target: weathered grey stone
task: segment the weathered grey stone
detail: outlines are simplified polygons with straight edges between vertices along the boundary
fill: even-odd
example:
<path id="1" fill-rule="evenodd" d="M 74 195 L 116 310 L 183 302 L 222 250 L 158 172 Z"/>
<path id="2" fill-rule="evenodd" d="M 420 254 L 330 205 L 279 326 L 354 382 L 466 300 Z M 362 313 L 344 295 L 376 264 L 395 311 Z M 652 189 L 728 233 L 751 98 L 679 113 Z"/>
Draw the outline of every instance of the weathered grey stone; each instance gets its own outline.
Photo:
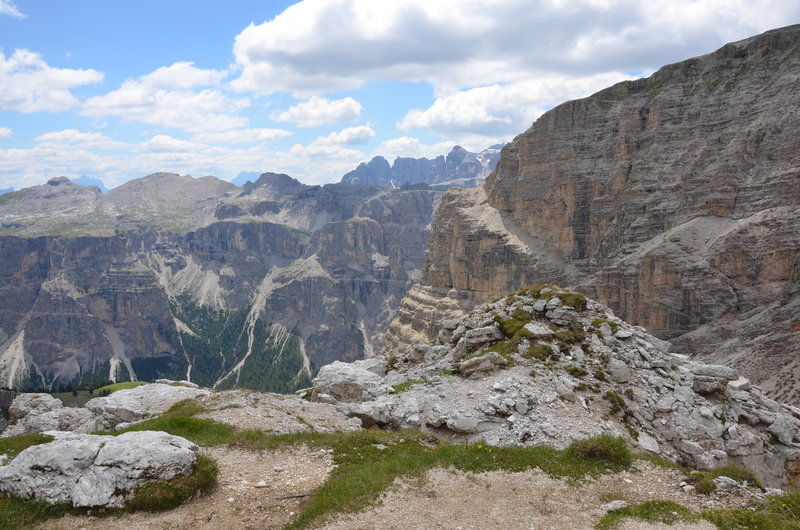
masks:
<path id="1" fill-rule="evenodd" d="M 573 310 L 569 309 L 563 309 L 559 308 L 557 309 L 552 309 L 547 311 L 545 315 L 549 319 L 555 324 L 562 326 L 566 326 L 580 318 L 579 314 Z"/>
<path id="2" fill-rule="evenodd" d="M 463 361 L 459 365 L 459 371 L 466 377 L 476 373 L 489 372 L 508 364 L 508 361 L 496 352 L 489 352 L 479 357 L 473 358 Z"/>
<path id="3" fill-rule="evenodd" d="M 68 503 L 78 507 L 120 507 L 140 487 L 149 481 L 169 480 L 192 472 L 196 461 L 197 446 L 185 439 L 158 431 L 128 432 L 116 437 L 81 434 L 53 433 L 58 437 L 55 441 L 26 449 L 7 465 L 0 467 L 0 492 L 8 495 L 54 503 Z"/>
<path id="4" fill-rule="evenodd" d="M 165 411 L 174 404 L 184 400 L 210 394 L 209 389 L 195 388 L 154 383 L 147 385 L 143 385 L 128 389 L 119 390 L 106 397 L 95 398 L 86 403 L 86 408 L 94 413 L 97 418 L 97 424 L 100 429 L 112 429 L 122 422 L 136 422 L 148 417 Z"/>
<path id="5" fill-rule="evenodd" d="M 768 430 L 782 443 L 786 445 L 790 444 L 798 435 L 798 423 L 790 417 L 785 415 L 779 415 L 776 420 L 769 425 Z"/>
<path id="6" fill-rule="evenodd" d="M 652 436 L 647 433 L 643 432 L 639 432 L 637 443 L 639 447 L 649 452 L 656 454 L 660 454 L 660 448 L 658 443 L 656 439 Z"/>
<path id="7" fill-rule="evenodd" d="M 16 423 L 8 426 L 2 434 L 3 437 L 24 434 L 31 434 L 40 433 L 51 430 L 88 433 L 99 429 L 96 414 L 84 408 L 63 407 L 62 402 L 58 399 L 46 394 L 24 394 L 19 395 L 11 405 L 10 410 Z"/>
<path id="8" fill-rule="evenodd" d="M 624 500 L 615 500 L 601 506 L 601 509 L 606 512 L 610 512 L 618 510 L 626 507 L 630 504 Z"/>
<path id="9" fill-rule="evenodd" d="M 42 393 L 23 393 L 16 396 L 9 408 L 9 417 L 12 422 L 18 421 L 32 412 L 45 413 L 63 408 L 63 403 L 58 399 L 48 394 Z"/>
<path id="10" fill-rule="evenodd" d="M 554 332 L 546 325 L 540 322 L 530 322 L 523 327 L 529 332 L 536 335 L 548 335 Z"/>
<path id="11" fill-rule="evenodd" d="M 386 375 L 387 371 L 387 365 L 385 360 L 381 358 L 372 357 L 374 358 L 370 358 L 356 361 L 353 364 L 359 367 L 376 374 L 377 375 L 382 377 Z M 425 351 L 427 352 L 428 348 L 426 347 Z"/>
<path id="12" fill-rule="evenodd" d="M 610 378 L 617 383 L 623 383 L 628 381 L 631 376 L 631 369 L 625 362 L 619 359 L 612 359 L 609 363 L 606 370 Z"/>
<path id="13" fill-rule="evenodd" d="M 611 326 L 606 322 L 602 322 L 599 327 L 598 329 L 604 339 L 607 339 L 613 336 L 613 330 Z"/>
<path id="14" fill-rule="evenodd" d="M 338 401 L 359 401 L 373 399 L 388 393 L 389 388 L 378 375 L 359 366 L 337 361 L 331 364 L 322 367 L 313 381 L 313 395 L 324 393 L 329 395 Z"/>
<path id="15" fill-rule="evenodd" d="M 491 342 L 503 339 L 504 337 L 501 331 L 496 326 L 492 325 L 493 326 L 486 326 L 468 330 L 465 332 L 464 337 L 468 350 L 473 351 L 479 347 L 488 343 Z"/>
<path id="16" fill-rule="evenodd" d="M 744 391 L 748 390 L 752 387 L 750 380 L 744 377 L 745 376 L 740 376 L 739 378 L 733 381 L 729 381 L 728 385 L 731 389 L 740 391 Z"/>
<path id="17" fill-rule="evenodd" d="M 693 390 L 699 394 L 709 394 L 721 392 L 724 392 L 727 386 L 728 380 L 724 378 L 711 377 L 705 376 L 695 376 L 693 384 Z"/>
<path id="18" fill-rule="evenodd" d="M 732 368 L 726 366 L 694 363 L 689 365 L 689 370 L 694 374 L 698 376 L 703 376 L 724 379 L 727 381 L 737 380 L 738 376 Z"/>

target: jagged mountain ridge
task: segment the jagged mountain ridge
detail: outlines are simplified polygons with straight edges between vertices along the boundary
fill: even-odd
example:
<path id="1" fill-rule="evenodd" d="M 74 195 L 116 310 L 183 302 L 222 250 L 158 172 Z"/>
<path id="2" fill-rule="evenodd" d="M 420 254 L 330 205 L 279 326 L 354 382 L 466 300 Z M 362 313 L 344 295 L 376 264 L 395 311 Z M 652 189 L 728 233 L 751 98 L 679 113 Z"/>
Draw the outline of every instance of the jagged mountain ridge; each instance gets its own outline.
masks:
<path id="1" fill-rule="evenodd" d="M 478 153 L 472 153 L 457 145 L 445 156 L 441 155 L 433 159 L 419 158 L 397 157 L 391 165 L 383 156 L 377 156 L 366 163 L 362 163 L 354 170 L 344 175 L 340 181 L 344 184 L 365 184 L 398 187 L 424 183 L 444 189 L 451 186 L 462 187 L 474 187 L 482 184 L 489 173 L 494 170 L 498 160 L 502 143 L 490 147 Z"/>
<path id="2" fill-rule="evenodd" d="M 147 380 L 162 377 L 188 378 L 206 386 L 265 388 L 285 392 L 308 383 L 316 368 L 337 359 L 358 359 L 377 348 L 397 304 L 418 273 L 431 215 L 441 194 L 434 191 L 399 191 L 367 186 L 306 186 L 285 175 L 265 174 L 243 189 L 210 176 L 197 179 L 170 174 L 156 174 L 129 182 L 105 194 L 61 178 L 2 197 L 0 218 L 5 231 L 21 235 L 0 235 L 0 375 L 3 387 L 29 387 L 61 385 L 81 380 L 136 377 Z"/>
<path id="3" fill-rule="evenodd" d="M 796 89 L 800 66 L 800 26 L 790 26 L 727 45 L 713 53 L 664 67 L 649 78 L 620 83 L 584 99 L 567 102 L 549 111 L 503 149 L 499 164 L 482 189 L 448 191 L 436 216 L 423 267 L 422 283 L 409 293 L 387 338 L 387 348 L 396 348 L 432 336 L 431 315 L 438 306 L 460 311 L 524 285 L 545 282 L 572 286 L 607 304 L 625 318 L 672 342 L 680 351 L 736 367 L 774 396 L 796 403 L 800 397 L 800 366 L 797 312 L 800 307 L 800 241 L 796 235 L 800 220 L 800 142 L 794 132 L 800 125 L 800 94 Z"/>

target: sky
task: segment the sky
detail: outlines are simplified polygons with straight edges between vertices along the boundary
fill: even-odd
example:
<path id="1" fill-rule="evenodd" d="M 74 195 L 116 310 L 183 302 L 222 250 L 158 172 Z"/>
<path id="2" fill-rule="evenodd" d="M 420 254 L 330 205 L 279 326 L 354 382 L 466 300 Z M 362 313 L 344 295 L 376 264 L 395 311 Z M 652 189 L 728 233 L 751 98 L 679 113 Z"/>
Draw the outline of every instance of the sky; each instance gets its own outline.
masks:
<path id="1" fill-rule="evenodd" d="M 616 82 L 652 74 L 661 66 L 713 51 L 727 43 L 800 21 L 800 1 L 772 0 L 357 0 L 252 1 L 140 0 L 129 2 L 102 0 L 0 0 L 0 188 L 36 186 L 55 176 L 100 178 L 109 188 L 158 171 L 231 179 L 241 172 L 282 172 L 310 185 L 332 182 L 374 156 L 434 157 L 459 144 L 473 152 L 510 139 L 527 129 L 543 112 L 564 101 L 587 96 Z"/>

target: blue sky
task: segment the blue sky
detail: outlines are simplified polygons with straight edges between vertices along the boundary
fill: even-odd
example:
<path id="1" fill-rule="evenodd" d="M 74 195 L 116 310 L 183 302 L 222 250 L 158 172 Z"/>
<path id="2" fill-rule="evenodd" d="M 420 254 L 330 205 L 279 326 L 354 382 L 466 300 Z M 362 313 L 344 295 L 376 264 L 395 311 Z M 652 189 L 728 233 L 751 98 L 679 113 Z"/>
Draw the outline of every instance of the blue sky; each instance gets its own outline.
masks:
<path id="1" fill-rule="evenodd" d="M 343 0 L 192 2 L 182 0 L 122 2 L 103 0 L 0 0 L 0 188 L 33 186 L 55 176 L 100 178 L 109 187 L 158 171 L 233 179 L 240 171 L 285 172 L 307 183 L 329 183 L 372 156 L 434 156 L 445 153 L 456 143 L 474 151 L 513 138 L 550 107 L 569 99 L 585 96 L 621 80 L 649 74 L 662 65 L 712 51 L 726 43 L 799 21 L 800 3 L 777 0 L 380 0 Z"/>

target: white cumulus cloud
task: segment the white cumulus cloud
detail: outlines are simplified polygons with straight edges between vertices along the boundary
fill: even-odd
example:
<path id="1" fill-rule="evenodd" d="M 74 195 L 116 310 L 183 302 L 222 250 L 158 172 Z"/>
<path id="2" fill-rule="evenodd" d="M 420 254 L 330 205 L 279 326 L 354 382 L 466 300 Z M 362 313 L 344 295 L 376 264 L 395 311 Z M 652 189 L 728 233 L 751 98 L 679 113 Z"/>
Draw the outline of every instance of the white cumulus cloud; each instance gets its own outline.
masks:
<path id="1" fill-rule="evenodd" d="M 139 144 L 134 147 L 134 151 L 146 153 L 159 152 L 193 152 L 203 150 L 204 145 L 193 142 L 179 139 L 166 135 L 156 135 L 146 141 Z"/>
<path id="2" fill-rule="evenodd" d="M 5 138 L 10 138 L 14 135 L 12 129 L 4 127 L 0 127 L 0 139 Z"/>
<path id="3" fill-rule="evenodd" d="M 279 91 L 310 94 L 355 88 L 370 80 L 429 81 L 441 95 L 465 88 L 530 79 L 530 72 L 561 72 L 583 77 L 610 71 L 644 70 L 710 51 L 725 42 L 744 38 L 800 18 L 800 4 L 781 0 L 610 0 L 600 1 L 554 0 L 387 0 L 307 0 L 291 6 L 269 22 L 247 26 L 235 39 L 234 55 L 241 74 L 232 83 L 233 88 L 264 93 Z"/>
<path id="4" fill-rule="evenodd" d="M 137 121 L 163 127 L 181 129 L 192 132 L 223 131 L 247 126 L 249 121 L 238 113 L 251 105 L 247 98 L 231 99 L 217 88 L 200 88 L 218 84 L 227 73 L 221 71 L 201 69 L 184 62 L 161 68 L 137 79 L 127 79 L 118 89 L 103 95 L 90 98 L 84 103 L 81 113 L 88 116 L 119 116 L 125 122 Z"/>
<path id="5" fill-rule="evenodd" d="M 306 101 L 290 107 L 286 110 L 281 112 L 275 112 L 271 115 L 272 119 L 281 122 L 292 122 L 301 127 L 313 127 L 324 125 L 357 120 L 360 116 L 362 109 L 361 103 L 350 97 L 337 100 L 330 100 L 323 97 L 315 96 Z"/>
<path id="6" fill-rule="evenodd" d="M 588 76 L 570 77 L 563 75 L 546 75 L 527 81 L 468 89 L 437 98 L 429 108 L 410 110 L 397 125 L 401 130 L 426 129 L 445 135 L 457 137 L 474 134 L 504 137 L 521 132 L 530 126 L 532 122 L 548 109 L 566 100 L 588 96 L 601 89 L 632 76 L 613 72 Z"/>
<path id="7" fill-rule="evenodd" d="M 21 13 L 15 5 L 11 0 L 0 0 L 0 14 L 11 16 L 11 17 L 20 19 L 27 18 L 27 15 Z"/>
<path id="8" fill-rule="evenodd" d="M 328 135 L 317 138 L 312 144 L 319 145 L 362 145 L 367 143 L 375 136 L 375 132 L 368 124 L 365 125 L 347 128 L 337 132 L 333 132 Z"/>
<path id="9" fill-rule="evenodd" d="M 44 111 L 55 112 L 65 111 L 78 105 L 80 101 L 69 91 L 74 88 L 100 82 L 104 74 L 91 69 L 66 69 L 50 67 L 39 54 L 25 49 L 16 49 L 8 58 L 0 51 L 0 108 L 27 113 Z"/>
<path id="10" fill-rule="evenodd" d="M 82 132 L 75 129 L 66 129 L 61 131 L 45 133 L 35 138 L 34 141 L 43 143 L 54 144 L 78 144 L 82 147 L 86 148 L 107 149 L 111 149 L 127 147 L 127 143 L 115 141 L 107 136 L 97 132 Z"/>
<path id="11" fill-rule="evenodd" d="M 211 144 L 256 143 L 266 143 L 293 135 L 289 130 L 269 128 L 249 128 L 247 129 L 239 129 L 217 132 L 200 133 L 193 136 L 194 141 Z"/>

